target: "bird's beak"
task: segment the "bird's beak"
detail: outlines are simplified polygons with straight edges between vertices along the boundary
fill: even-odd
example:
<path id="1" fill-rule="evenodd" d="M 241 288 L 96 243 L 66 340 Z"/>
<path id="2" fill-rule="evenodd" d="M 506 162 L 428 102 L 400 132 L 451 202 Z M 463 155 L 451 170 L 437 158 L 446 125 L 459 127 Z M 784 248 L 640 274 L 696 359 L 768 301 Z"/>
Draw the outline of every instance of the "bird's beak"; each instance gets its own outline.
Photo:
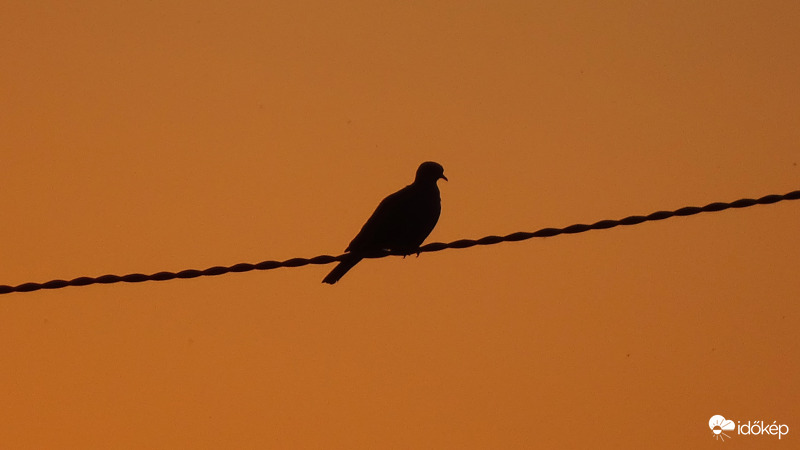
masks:
<path id="1" fill-rule="evenodd" d="M 446 176 L 445 177 L 443 173 L 441 176 L 442 179 L 446 180 L 444 181 L 449 181 Z"/>

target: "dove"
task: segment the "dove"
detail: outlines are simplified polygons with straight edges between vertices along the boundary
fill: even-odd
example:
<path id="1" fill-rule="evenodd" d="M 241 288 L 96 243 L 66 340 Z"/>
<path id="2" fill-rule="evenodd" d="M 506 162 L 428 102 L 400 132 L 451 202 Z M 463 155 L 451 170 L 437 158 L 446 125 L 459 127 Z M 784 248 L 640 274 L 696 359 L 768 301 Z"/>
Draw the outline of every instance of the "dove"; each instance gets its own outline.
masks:
<path id="1" fill-rule="evenodd" d="M 441 210 L 441 201 L 437 181 L 442 178 L 447 182 L 442 165 L 429 161 L 421 164 L 417 170 L 414 182 L 382 200 L 373 213 L 346 249 L 348 255 L 323 279 L 323 283 L 334 284 L 368 254 L 384 250 L 399 252 L 405 255 L 417 253 L 420 246 L 437 224 Z"/>

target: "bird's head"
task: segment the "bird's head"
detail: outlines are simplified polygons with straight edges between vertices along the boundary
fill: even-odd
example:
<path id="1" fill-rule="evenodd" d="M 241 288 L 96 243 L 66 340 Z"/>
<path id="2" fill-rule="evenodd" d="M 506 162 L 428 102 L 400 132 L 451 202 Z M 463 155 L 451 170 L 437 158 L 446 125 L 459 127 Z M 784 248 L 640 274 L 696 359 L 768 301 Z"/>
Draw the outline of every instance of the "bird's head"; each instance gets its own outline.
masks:
<path id="1" fill-rule="evenodd" d="M 444 170 L 442 166 L 435 162 L 429 161 L 421 164 L 416 173 L 415 183 L 421 182 L 426 183 L 435 183 L 440 178 L 448 181 L 443 172 Z"/>

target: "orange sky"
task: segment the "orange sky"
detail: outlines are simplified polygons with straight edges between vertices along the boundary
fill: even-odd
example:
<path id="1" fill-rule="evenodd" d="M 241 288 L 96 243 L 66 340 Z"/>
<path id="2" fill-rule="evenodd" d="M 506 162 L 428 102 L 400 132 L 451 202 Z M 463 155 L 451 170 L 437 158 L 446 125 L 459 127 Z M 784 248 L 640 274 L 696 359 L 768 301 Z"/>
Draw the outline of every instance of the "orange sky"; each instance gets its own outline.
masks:
<path id="1" fill-rule="evenodd" d="M 444 212 L 429 242 L 533 230 L 800 189 L 800 2 L 661 2 L 363 2 L 345 2 L 5 2 L 0 8 L 0 212 L 0 284 L 192 268 L 340 253 L 383 197 L 409 183 L 420 161 L 438 160 L 450 181 L 440 183 Z M 800 202 L 795 201 L 574 235 L 362 262 L 334 287 L 319 283 L 332 266 L 315 266 L 178 281 L 90 286 L 0 295 L 0 448 L 632 448 L 791 448 L 800 429 L 800 280 Z M 714 415 L 789 425 L 786 437 L 732 435 L 730 442 L 716 442 L 706 423 Z"/>

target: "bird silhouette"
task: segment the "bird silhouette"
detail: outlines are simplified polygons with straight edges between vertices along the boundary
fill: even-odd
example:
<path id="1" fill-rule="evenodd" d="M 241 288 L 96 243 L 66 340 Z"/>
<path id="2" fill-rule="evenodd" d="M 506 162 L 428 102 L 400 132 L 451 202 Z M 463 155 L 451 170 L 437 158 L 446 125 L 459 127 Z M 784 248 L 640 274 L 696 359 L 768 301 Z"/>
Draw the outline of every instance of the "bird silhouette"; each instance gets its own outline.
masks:
<path id="1" fill-rule="evenodd" d="M 442 179 L 447 180 L 440 164 L 428 161 L 421 164 L 417 170 L 414 182 L 382 200 L 360 231 L 345 250 L 349 254 L 323 279 L 323 283 L 334 284 L 361 260 L 366 255 L 384 250 L 400 252 L 405 255 L 418 253 L 419 247 L 435 227 L 441 213 L 441 203 L 437 180 Z"/>

